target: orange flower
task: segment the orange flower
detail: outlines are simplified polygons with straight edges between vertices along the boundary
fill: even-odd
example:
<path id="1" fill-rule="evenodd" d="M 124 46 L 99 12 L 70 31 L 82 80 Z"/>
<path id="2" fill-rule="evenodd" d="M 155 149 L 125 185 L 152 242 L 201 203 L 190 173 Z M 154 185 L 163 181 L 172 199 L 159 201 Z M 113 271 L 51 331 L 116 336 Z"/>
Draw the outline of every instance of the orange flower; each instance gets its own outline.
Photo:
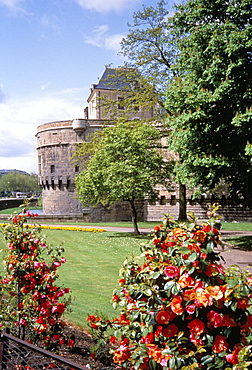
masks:
<path id="1" fill-rule="evenodd" d="M 148 356 L 152 358 L 155 361 L 160 364 L 164 367 L 167 367 L 167 360 L 171 358 L 172 356 L 173 355 L 166 354 L 164 355 L 160 349 L 159 348 L 159 347 L 154 344 L 149 344 L 147 345 L 148 349 Z"/>
<path id="2" fill-rule="evenodd" d="M 195 305 L 198 307 L 202 307 L 202 306 L 206 307 L 212 304 L 212 298 L 208 291 L 202 288 L 200 288 L 196 290 L 196 294 Z"/>
<path id="3" fill-rule="evenodd" d="M 195 238 L 198 242 L 202 243 L 206 240 L 207 236 L 206 232 L 202 230 L 197 230 L 195 233 Z"/>
<path id="4" fill-rule="evenodd" d="M 127 346 L 126 345 L 122 345 L 114 352 L 113 361 L 116 363 L 121 364 L 127 360 L 130 356 L 130 352 Z"/>
<path id="5" fill-rule="evenodd" d="M 183 288 L 191 287 L 195 285 L 195 280 L 187 273 L 184 274 L 179 278 L 178 283 L 180 287 L 180 288 L 184 289 Z"/>
<path id="6" fill-rule="evenodd" d="M 182 297 L 180 296 L 174 296 L 174 297 L 171 302 L 171 309 L 174 313 L 178 315 L 182 315 L 184 311 L 183 307 L 182 306 Z"/>
<path id="7" fill-rule="evenodd" d="M 196 290 L 194 289 L 188 289 L 184 291 L 183 294 L 183 299 L 186 301 L 191 301 L 195 300 L 196 296 Z"/>
<path id="8" fill-rule="evenodd" d="M 223 298 L 223 293 L 220 287 L 221 286 L 208 286 L 206 289 L 215 300 L 219 300 L 219 299 Z"/>
<path id="9" fill-rule="evenodd" d="M 149 357 L 153 358 L 157 363 L 161 363 L 160 362 L 163 356 L 161 350 L 154 344 L 150 344 L 146 347 L 148 347 L 148 353 Z"/>
<path id="10" fill-rule="evenodd" d="M 187 233 L 181 228 L 174 228 L 173 231 L 172 230 L 174 236 L 178 238 L 179 237 L 187 236 Z"/>

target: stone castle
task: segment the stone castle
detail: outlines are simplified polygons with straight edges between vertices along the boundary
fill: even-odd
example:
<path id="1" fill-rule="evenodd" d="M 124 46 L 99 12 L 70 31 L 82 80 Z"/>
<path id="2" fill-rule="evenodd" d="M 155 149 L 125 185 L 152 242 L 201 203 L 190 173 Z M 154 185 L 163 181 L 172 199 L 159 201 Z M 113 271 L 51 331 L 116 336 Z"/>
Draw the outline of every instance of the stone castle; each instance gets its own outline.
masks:
<path id="1" fill-rule="evenodd" d="M 93 132 L 100 130 L 107 124 L 110 118 L 101 103 L 101 98 L 105 96 L 117 102 L 117 109 L 123 109 L 122 102 L 123 98 L 119 87 L 114 85 L 112 87 L 107 82 L 110 77 L 115 73 L 116 69 L 110 68 L 106 68 L 98 84 L 92 85 L 89 97 L 87 98 L 88 105 L 84 110 L 84 118 L 46 123 L 38 126 L 37 135 L 38 173 L 39 183 L 42 187 L 43 213 L 46 215 L 65 215 L 78 216 L 82 215 L 86 222 L 126 221 L 131 219 L 131 213 L 127 202 L 119 202 L 109 209 L 105 207 L 100 206 L 96 208 L 84 208 L 78 199 L 75 190 L 74 181 L 75 177 L 79 172 L 79 166 L 73 163 L 71 159 L 77 143 L 81 143 L 87 140 L 88 136 Z M 169 193 L 166 189 L 160 188 L 160 200 L 154 204 L 150 204 L 146 202 L 139 202 L 138 207 L 139 221 L 158 221 L 162 220 L 164 214 L 168 213 L 176 218 L 178 214 L 178 195 L 176 191 Z M 223 198 L 218 201 L 223 204 L 221 211 L 225 220 L 242 219 L 245 221 L 252 221 L 252 215 L 251 211 L 240 206 L 234 206 Z M 196 202 L 188 198 L 187 205 L 188 211 L 193 211 L 200 218 L 204 218 L 209 207 L 209 203 L 216 201 L 213 197 L 206 197 Z M 135 110 L 132 115 L 131 119 L 146 118 L 150 118 L 152 112 L 144 112 Z"/>
<path id="2" fill-rule="evenodd" d="M 79 201 L 75 192 L 74 179 L 79 172 L 79 165 L 73 165 L 71 158 L 76 147 L 76 144 L 85 141 L 91 133 L 102 129 L 104 125 L 108 124 L 109 117 L 101 102 L 101 97 L 105 96 L 118 102 L 118 109 L 122 109 L 122 102 L 123 98 L 118 85 L 111 87 L 107 82 L 110 77 L 114 74 L 116 70 L 111 68 L 107 68 L 98 83 L 92 86 L 88 100 L 88 105 L 84 110 L 84 118 L 65 121 L 59 121 L 47 123 L 38 126 L 37 135 L 38 172 L 39 182 L 42 188 L 43 208 L 43 213 L 47 215 L 79 215 L 83 214 L 86 219 L 92 221 L 102 220 L 106 221 L 110 220 L 119 219 L 125 220 L 130 219 L 130 211 L 126 202 L 120 202 L 110 209 L 103 207 L 98 207 L 98 209 L 84 209 L 82 205 Z M 146 118 L 151 117 L 151 112 L 134 111 L 131 119 Z"/>

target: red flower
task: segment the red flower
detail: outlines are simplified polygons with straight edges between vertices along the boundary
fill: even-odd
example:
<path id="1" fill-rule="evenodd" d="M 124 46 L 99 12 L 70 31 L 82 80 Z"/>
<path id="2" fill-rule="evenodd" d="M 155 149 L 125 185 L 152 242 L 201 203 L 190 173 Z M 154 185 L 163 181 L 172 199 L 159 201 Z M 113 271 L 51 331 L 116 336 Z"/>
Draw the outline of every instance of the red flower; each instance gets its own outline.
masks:
<path id="1" fill-rule="evenodd" d="M 115 336 L 111 336 L 109 340 L 111 342 L 109 343 L 115 344 L 117 342 L 117 338 Z"/>
<path id="2" fill-rule="evenodd" d="M 69 339 L 68 342 L 68 347 L 73 347 L 75 344 L 75 340 L 73 339 Z"/>
<path id="3" fill-rule="evenodd" d="M 171 278 L 178 277 L 180 275 L 180 271 L 178 267 L 171 265 L 169 266 L 168 266 L 164 269 L 164 273 L 167 277 Z"/>
<path id="4" fill-rule="evenodd" d="M 113 295 L 112 300 L 112 301 L 117 302 L 121 301 L 120 300 L 120 299 L 119 295 Z"/>
<path id="5" fill-rule="evenodd" d="M 150 344 L 153 343 L 154 339 L 154 335 L 151 331 L 151 333 L 149 333 L 144 337 L 141 338 L 140 343 Z"/>
<path id="6" fill-rule="evenodd" d="M 214 327 L 219 327 L 223 326 L 223 319 L 220 314 L 212 310 L 207 313 L 207 318 L 210 324 Z"/>
<path id="7" fill-rule="evenodd" d="M 178 333 L 178 328 L 175 324 L 171 324 L 163 330 L 162 334 L 166 337 L 171 338 Z"/>
<path id="8" fill-rule="evenodd" d="M 212 348 L 213 352 L 218 353 L 220 353 L 224 351 L 228 350 L 228 344 L 225 337 L 221 335 L 217 335 L 215 338 Z"/>
<path id="9" fill-rule="evenodd" d="M 239 362 L 238 355 L 240 351 L 242 348 L 242 346 L 238 344 L 234 347 L 234 351 L 232 353 L 225 356 L 226 360 L 234 365 L 238 363 Z"/>
<path id="10" fill-rule="evenodd" d="M 185 307 L 187 308 L 186 309 L 187 313 L 191 315 L 192 314 L 195 312 L 195 306 L 193 305 L 189 305 Z"/>
<path id="11" fill-rule="evenodd" d="M 195 243 L 192 243 L 188 245 L 188 249 L 192 251 L 196 251 L 194 252 L 199 253 L 201 252 L 201 249 L 199 245 Z"/>
<path id="12" fill-rule="evenodd" d="M 190 322 L 189 321 L 188 327 L 191 333 L 198 336 L 203 333 L 205 329 L 205 325 L 202 321 L 198 319 L 195 319 Z"/>
<path id="13" fill-rule="evenodd" d="M 164 325 L 168 324 L 168 323 L 170 320 L 170 315 L 167 311 L 161 310 L 163 311 L 159 311 L 156 316 L 156 322 L 159 324 Z"/>
<path id="14" fill-rule="evenodd" d="M 238 299 L 237 302 L 237 308 L 241 308 L 239 309 L 245 310 L 246 308 L 250 307 L 250 305 L 247 299 Z"/>

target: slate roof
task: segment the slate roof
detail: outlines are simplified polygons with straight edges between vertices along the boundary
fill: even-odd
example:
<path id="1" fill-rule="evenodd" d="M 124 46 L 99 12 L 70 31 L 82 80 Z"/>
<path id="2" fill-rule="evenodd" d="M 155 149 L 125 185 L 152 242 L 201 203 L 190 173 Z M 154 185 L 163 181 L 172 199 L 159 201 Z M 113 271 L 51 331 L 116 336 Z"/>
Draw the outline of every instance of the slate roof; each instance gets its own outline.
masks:
<path id="1" fill-rule="evenodd" d="M 98 83 L 99 84 L 94 84 L 93 87 L 94 89 L 111 90 L 129 90 L 131 89 L 130 82 L 126 82 L 125 80 L 125 76 L 120 68 L 106 68 L 103 74 Z"/>

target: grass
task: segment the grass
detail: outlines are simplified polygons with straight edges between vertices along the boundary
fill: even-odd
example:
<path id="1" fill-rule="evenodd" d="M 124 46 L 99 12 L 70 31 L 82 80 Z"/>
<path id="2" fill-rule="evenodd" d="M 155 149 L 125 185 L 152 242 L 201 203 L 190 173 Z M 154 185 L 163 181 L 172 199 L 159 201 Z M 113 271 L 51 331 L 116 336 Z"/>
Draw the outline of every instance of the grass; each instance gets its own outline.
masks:
<path id="1" fill-rule="evenodd" d="M 237 236 L 225 238 L 225 241 L 231 244 L 236 246 L 237 248 L 248 251 L 252 251 L 252 239 L 251 235 L 244 235 L 242 236 Z"/>
<path id="2" fill-rule="evenodd" d="M 59 268 L 59 274 L 58 285 L 71 288 L 72 295 L 75 299 L 72 305 L 72 312 L 66 315 L 66 318 L 77 325 L 86 327 L 86 318 L 89 314 L 93 314 L 97 311 L 102 312 L 110 318 L 116 317 L 118 314 L 112 307 L 111 297 L 114 289 L 117 287 L 118 273 L 121 266 L 126 257 L 130 257 L 133 254 L 137 256 L 140 254 L 139 245 L 149 239 L 146 235 L 136 236 L 130 233 L 120 233 L 110 232 L 96 233 L 72 231 L 52 230 L 42 230 L 42 234 L 46 234 L 48 243 L 56 246 L 63 243 L 65 251 L 64 255 L 68 261 Z M 6 242 L 0 234 L 0 250 L 6 246 Z M 3 265 L 0 263 L 0 275 L 3 275 Z M 0 255 L 4 255 L 3 251 Z"/>

